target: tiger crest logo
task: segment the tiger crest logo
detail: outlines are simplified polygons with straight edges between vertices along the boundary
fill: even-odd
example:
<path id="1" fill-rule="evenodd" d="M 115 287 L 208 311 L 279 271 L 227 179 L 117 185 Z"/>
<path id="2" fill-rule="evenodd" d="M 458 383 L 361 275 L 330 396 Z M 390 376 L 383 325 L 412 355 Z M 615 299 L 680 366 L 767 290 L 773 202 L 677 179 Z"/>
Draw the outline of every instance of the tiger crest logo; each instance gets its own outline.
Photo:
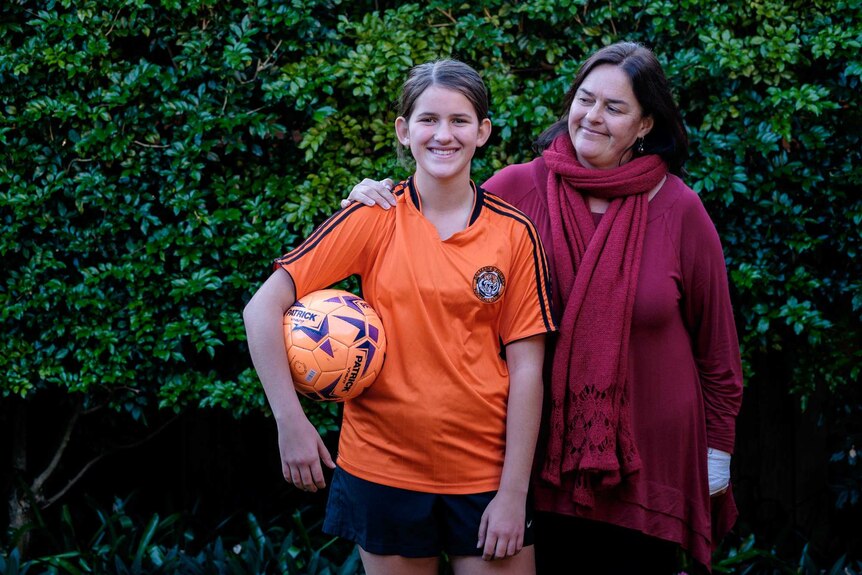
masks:
<path id="1" fill-rule="evenodd" d="M 474 276 L 473 281 L 473 290 L 475 295 L 482 301 L 486 303 L 495 303 L 502 295 L 505 288 L 505 277 L 501 270 L 493 266 L 487 266 L 479 269 Z"/>

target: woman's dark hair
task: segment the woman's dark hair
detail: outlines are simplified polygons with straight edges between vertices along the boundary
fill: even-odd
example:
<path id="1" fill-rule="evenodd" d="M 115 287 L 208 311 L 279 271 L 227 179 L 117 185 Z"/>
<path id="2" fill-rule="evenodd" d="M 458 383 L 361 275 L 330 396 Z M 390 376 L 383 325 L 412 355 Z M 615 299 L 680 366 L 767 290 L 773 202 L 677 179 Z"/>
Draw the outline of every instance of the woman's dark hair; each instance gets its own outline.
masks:
<path id="1" fill-rule="evenodd" d="M 679 175 L 684 175 L 684 164 L 688 156 L 688 139 L 683 120 L 669 87 L 663 69 L 652 51 L 641 44 L 632 42 L 620 42 L 605 47 L 597 51 L 582 64 L 564 100 L 561 118 L 543 132 L 534 143 L 534 150 L 539 153 L 548 147 L 557 136 L 568 132 L 568 114 L 577 91 L 585 79 L 596 67 L 607 64 L 618 66 L 629 77 L 634 95 L 642 109 L 643 115 L 653 117 L 653 127 L 644 139 L 642 152 L 632 149 L 632 158 L 650 154 L 658 154 L 664 159 L 670 172 Z"/>
<path id="2" fill-rule="evenodd" d="M 467 98 L 472 104 L 480 122 L 489 117 L 489 94 L 486 86 L 479 74 L 470 66 L 455 59 L 443 59 L 418 65 L 413 67 L 403 85 L 397 105 L 398 115 L 408 120 L 414 109 L 416 101 L 426 89 L 432 86 L 438 86 L 459 92 Z M 402 162 L 407 160 L 404 146 L 398 144 L 398 155 Z"/>

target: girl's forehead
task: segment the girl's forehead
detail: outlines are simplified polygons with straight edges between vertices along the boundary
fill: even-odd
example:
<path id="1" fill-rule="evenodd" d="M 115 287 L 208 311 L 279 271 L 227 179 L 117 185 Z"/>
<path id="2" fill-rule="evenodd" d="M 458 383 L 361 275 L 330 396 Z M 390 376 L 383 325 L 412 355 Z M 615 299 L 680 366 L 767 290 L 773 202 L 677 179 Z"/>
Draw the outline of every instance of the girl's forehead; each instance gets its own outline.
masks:
<path id="1" fill-rule="evenodd" d="M 474 107 L 471 101 L 463 94 L 459 91 L 451 88 L 437 85 L 431 85 L 422 92 L 416 100 L 414 106 L 414 113 L 464 113 L 475 115 Z"/>

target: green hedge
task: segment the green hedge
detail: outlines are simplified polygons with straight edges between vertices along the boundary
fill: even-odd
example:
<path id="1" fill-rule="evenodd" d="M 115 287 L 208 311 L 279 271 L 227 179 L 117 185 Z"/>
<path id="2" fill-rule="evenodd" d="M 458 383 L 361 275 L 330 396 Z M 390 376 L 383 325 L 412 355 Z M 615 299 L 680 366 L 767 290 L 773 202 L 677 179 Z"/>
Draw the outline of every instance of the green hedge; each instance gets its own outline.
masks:
<path id="1" fill-rule="evenodd" d="M 580 61 L 599 46 L 624 38 L 652 45 L 666 67 L 693 141 L 688 181 L 703 196 L 725 242 L 749 385 L 770 384 L 753 367 L 767 360 L 785 368 L 787 388 L 804 402 L 817 397 L 848 398 L 862 366 L 862 264 L 858 254 L 862 219 L 860 117 L 862 10 L 858 2 L 823 0 L 623 0 L 597 3 L 561 0 L 400 3 L 396 2 L 185 0 L 18 0 L 5 3 L 0 21 L 0 252 L 4 268 L 0 301 L 4 336 L 0 342 L 0 395 L 29 399 L 58 388 L 85 406 L 106 405 L 139 419 L 162 409 L 181 411 L 189 405 L 229 409 L 238 416 L 266 407 L 246 350 L 240 309 L 269 272 L 269 261 L 287 250 L 333 210 L 355 182 L 365 176 L 405 176 L 395 160 L 392 103 L 410 65 L 450 55 L 477 66 L 492 90 L 495 137 L 473 166 L 478 182 L 508 163 L 530 159 L 532 139 L 561 113 L 559 103 Z M 332 428 L 334 410 L 321 410 L 317 423 Z"/>

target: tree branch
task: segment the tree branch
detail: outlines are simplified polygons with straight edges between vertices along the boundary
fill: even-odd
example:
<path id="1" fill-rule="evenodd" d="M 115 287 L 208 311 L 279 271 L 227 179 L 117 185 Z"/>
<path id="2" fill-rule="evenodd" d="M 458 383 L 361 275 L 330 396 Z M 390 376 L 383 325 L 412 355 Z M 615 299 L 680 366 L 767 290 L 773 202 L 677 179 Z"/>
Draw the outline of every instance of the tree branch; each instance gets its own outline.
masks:
<path id="1" fill-rule="evenodd" d="M 76 423 L 80 415 L 82 408 L 80 402 L 75 406 L 75 410 L 68 422 L 62 438 L 58 447 L 56 450 L 52 459 L 45 469 L 33 481 L 31 488 L 32 492 L 38 496 L 41 491 L 44 484 L 56 469 L 68 445 Z"/>
<path id="2" fill-rule="evenodd" d="M 116 447 L 98 455 L 85 464 L 77 474 L 59 491 L 49 498 L 43 498 L 40 508 L 45 509 L 61 498 L 72 486 L 79 481 L 90 468 L 102 459 L 117 452 L 133 448 L 143 444 L 150 440 L 162 432 L 165 428 L 176 420 L 179 416 L 175 415 L 152 433 L 137 441 Z"/>

